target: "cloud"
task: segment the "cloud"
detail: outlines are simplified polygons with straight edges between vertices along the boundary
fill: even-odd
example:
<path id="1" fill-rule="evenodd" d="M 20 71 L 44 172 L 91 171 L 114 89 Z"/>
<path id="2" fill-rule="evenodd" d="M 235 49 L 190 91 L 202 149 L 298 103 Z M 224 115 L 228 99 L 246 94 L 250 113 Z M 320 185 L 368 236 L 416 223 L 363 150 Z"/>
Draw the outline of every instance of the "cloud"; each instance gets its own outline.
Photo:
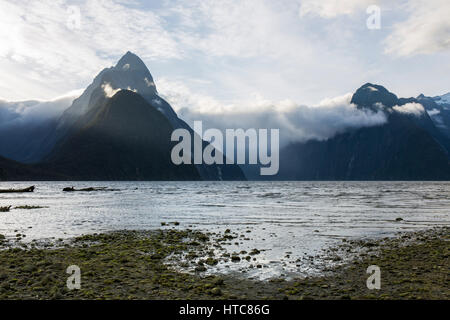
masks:
<path id="1" fill-rule="evenodd" d="M 386 46 L 385 53 L 397 56 L 411 56 L 419 54 L 431 54 L 446 51 L 450 49 L 450 2 L 447 0 L 410 0 L 405 8 L 409 14 L 407 19 L 394 25 L 393 31 L 387 38 L 385 42 Z"/>
<path id="2" fill-rule="evenodd" d="M 407 103 L 407 104 L 400 106 L 394 106 L 393 109 L 398 112 L 405 114 L 410 114 L 416 116 L 421 116 L 425 111 L 424 107 L 421 104 L 417 103 Z"/>
<path id="3" fill-rule="evenodd" d="M 118 92 L 124 90 L 121 88 L 113 89 L 113 88 L 110 83 L 105 83 L 101 85 L 101 87 L 103 90 L 107 98 L 111 98 Z M 129 86 L 125 89 L 127 90 L 136 93 L 138 92 L 138 90 Z"/>
<path id="4" fill-rule="evenodd" d="M 431 109 L 433 110 L 427 110 L 427 112 L 431 118 L 432 117 L 440 114 L 440 110 L 436 109 Z"/>
<path id="5" fill-rule="evenodd" d="M 306 141 L 311 139 L 324 140 L 349 129 L 383 124 L 387 121 L 384 113 L 380 111 L 376 113 L 366 110 L 357 109 L 355 105 L 351 104 L 351 94 L 321 101 L 319 104 L 311 106 L 301 105 L 290 100 L 274 101 L 267 100 L 257 95 L 243 101 L 236 101 L 224 104 L 209 96 L 192 93 L 188 87 L 181 83 L 175 83 L 164 80 L 158 83 L 160 93 L 174 108 L 180 117 L 192 125 L 193 121 L 202 120 L 205 128 L 216 128 L 221 130 L 242 128 L 247 129 L 251 128 L 260 129 L 264 128 L 271 129 L 280 129 L 282 144 L 297 141 Z"/>
<path id="6" fill-rule="evenodd" d="M 111 83 L 104 83 L 106 84 L 102 84 L 101 87 L 104 91 L 106 97 L 110 98 L 112 97 L 118 92 L 122 90 L 121 88 L 115 89 L 112 88 L 110 84 Z"/>
<path id="7" fill-rule="evenodd" d="M 393 26 L 388 29 L 392 29 L 384 41 L 384 52 L 394 56 L 411 56 L 419 54 L 430 54 L 447 51 L 450 47 L 450 21 L 448 18 L 450 15 L 450 2 L 447 0 L 412 0 L 397 3 L 384 0 L 324 0 L 320 1 L 310 0 L 302 0 L 299 11 L 300 17 L 311 16 L 318 16 L 325 19 L 332 19 L 341 16 L 352 16 L 358 14 L 365 14 L 367 8 L 371 5 L 379 5 L 382 10 L 382 19 L 389 17 L 390 11 L 397 13 L 394 19 L 388 21 L 393 21 Z M 383 27 L 387 27 L 384 23 Z"/>
<path id="8" fill-rule="evenodd" d="M 0 77 L 0 96 L 9 99 L 25 99 L 32 97 L 46 98 L 53 96 L 58 92 L 68 91 L 76 87 L 80 87 L 104 67 L 109 66 L 122 54 L 128 50 L 136 52 L 144 59 L 161 61 L 180 58 L 183 54 L 174 35 L 167 31 L 162 18 L 156 13 L 141 7 L 133 8 L 133 3 L 113 0 L 85 1 L 28 1 L 24 0 L 12 1 L 0 0 L 0 12 L 5 13 L 0 20 L 0 68 L 7 77 Z M 73 6 L 79 10 L 79 16 L 75 10 L 69 10 Z M 70 23 L 74 19 L 79 19 L 79 23 Z"/>
<path id="9" fill-rule="evenodd" d="M 294 0 L 242 0 L 182 0 L 149 2 L 108 0 L 52 1 L 48 0 L 31 2 L 24 0 L 10 2 L 0 0 L 0 12 L 9 12 L 0 22 L 0 34 L 2 41 L 0 45 L 0 96 L 10 100 L 27 99 L 31 96 L 46 99 L 56 94 L 87 85 L 102 68 L 110 66 L 127 50 L 133 51 L 146 61 L 153 72 L 176 77 L 195 78 L 216 83 L 211 90 L 224 90 L 216 94 L 246 95 L 248 91 L 272 92 L 270 98 L 280 99 L 300 95 L 316 95 L 315 102 L 325 87 L 336 87 L 337 74 L 351 70 L 347 67 L 351 62 L 353 74 L 361 74 L 362 66 L 346 53 L 339 54 L 324 39 L 336 38 L 312 33 L 306 22 L 298 17 L 299 3 Z M 69 27 L 71 20 L 76 18 L 76 11 L 68 10 L 72 6 L 79 8 L 79 28 Z M 240 87 L 241 92 L 236 93 L 235 88 Z M 323 72 L 329 73 L 327 77 L 323 77 Z"/>
<path id="10" fill-rule="evenodd" d="M 447 1 L 431 0 L 431 7 L 435 8 L 436 22 L 427 1 L 411 0 L 410 3 L 418 3 L 417 9 L 387 0 L 326 0 L 320 1 L 300 0 L 202 0 L 144 1 L 104 0 L 16 1 L 0 0 L 0 12 L 5 12 L 0 21 L 0 96 L 8 100 L 21 100 L 33 98 L 47 99 L 75 88 L 86 87 L 101 69 L 113 65 L 122 54 L 129 50 L 139 55 L 148 65 L 157 80 L 162 76 L 190 81 L 195 78 L 211 85 L 197 83 L 195 90 L 208 88 L 208 95 L 223 98 L 240 99 L 254 92 L 264 93 L 265 98 L 276 101 L 288 98 L 313 104 L 324 96 L 334 96 L 366 82 L 382 82 L 389 78 L 390 86 L 403 96 L 412 96 L 424 90 L 422 80 L 429 75 L 427 85 L 437 92 L 446 89 L 440 77 L 447 75 L 450 66 L 431 60 L 418 60 L 415 66 L 427 61 L 426 68 L 412 68 L 401 61 L 388 59 L 383 53 L 386 44 L 386 52 L 393 55 L 410 55 L 422 52 L 440 52 L 446 50 L 446 15 Z M 375 31 L 366 29 L 366 7 L 378 3 L 382 9 L 382 29 Z M 412 18 L 424 16 L 427 24 L 415 31 Z M 392 22 L 396 22 L 391 39 L 385 43 L 381 42 L 392 30 Z M 77 11 L 72 8 L 79 8 L 79 25 L 72 20 L 77 18 Z M 408 85 L 403 85 L 407 70 Z M 405 92 L 399 92 L 399 88 L 406 87 Z"/>
<path id="11" fill-rule="evenodd" d="M 10 127 L 27 125 L 33 123 L 40 123 L 48 120 L 57 118 L 72 104 L 73 100 L 79 96 L 82 90 L 75 90 L 63 96 L 47 101 L 29 100 L 31 101 L 10 101 L 0 100 L 0 129 L 10 128 Z"/>
<path id="12" fill-rule="evenodd" d="M 373 0 L 323 0 L 319 1 L 313 0 L 302 0 L 300 6 L 299 13 L 301 17 L 308 15 L 316 15 L 322 18 L 334 18 L 341 15 L 351 15 L 358 11 L 365 12 L 366 8 L 371 5 L 375 4 L 379 1 Z"/>
<path id="13" fill-rule="evenodd" d="M 188 5 L 187 1 L 178 1 L 177 14 L 182 9 L 185 14 L 184 22 L 177 31 L 179 35 L 178 39 L 188 47 L 201 51 L 209 56 L 246 58 L 257 57 L 279 57 L 287 54 L 294 55 L 302 55 L 308 52 L 310 47 L 300 34 L 296 33 L 289 29 L 289 22 L 298 22 L 298 18 L 295 14 L 297 6 L 295 2 L 287 1 L 248 0 L 244 1 L 226 0 L 221 1 L 211 0 L 191 0 Z"/>

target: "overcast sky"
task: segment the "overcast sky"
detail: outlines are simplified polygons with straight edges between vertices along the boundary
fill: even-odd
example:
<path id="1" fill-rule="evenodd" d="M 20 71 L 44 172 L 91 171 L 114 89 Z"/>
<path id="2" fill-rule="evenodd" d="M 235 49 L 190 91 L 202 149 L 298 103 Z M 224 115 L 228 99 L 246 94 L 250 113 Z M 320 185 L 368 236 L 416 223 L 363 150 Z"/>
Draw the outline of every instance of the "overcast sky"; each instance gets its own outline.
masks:
<path id="1" fill-rule="evenodd" d="M 161 94 L 195 95 L 199 99 L 229 104 L 255 99 L 276 101 L 289 100 L 304 104 L 316 104 L 323 99 L 343 95 L 353 91 L 366 82 L 380 83 L 399 96 L 438 95 L 450 92 L 450 0 L 379 1 L 375 0 L 205 0 L 143 1 L 107 0 L 85 1 L 44 0 L 40 1 L 0 0 L 0 100 L 51 99 L 63 96 L 74 90 L 85 88 L 99 71 L 114 64 L 128 50 L 138 54 L 148 66 Z M 369 14 L 365 11 L 373 3 L 381 8 L 381 29 L 369 29 L 366 24 Z"/>

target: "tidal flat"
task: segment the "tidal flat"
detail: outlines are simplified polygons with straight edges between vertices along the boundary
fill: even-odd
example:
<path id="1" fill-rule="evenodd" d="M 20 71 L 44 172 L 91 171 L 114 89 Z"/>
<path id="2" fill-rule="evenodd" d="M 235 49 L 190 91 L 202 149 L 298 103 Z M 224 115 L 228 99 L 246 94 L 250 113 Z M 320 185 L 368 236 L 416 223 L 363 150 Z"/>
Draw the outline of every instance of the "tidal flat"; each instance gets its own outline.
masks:
<path id="1" fill-rule="evenodd" d="M 68 240 L 61 239 L 23 243 L 19 233 L 14 240 L 0 235 L 0 299 L 213 299 L 435 299 L 450 299 L 450 235 L 448 227 L 434 228 L 426 231 L 399 233 L 396 237 L 373 240 L 343 240 L 341 245 L 329 249 L 329 263 L 324 262 L 323 275 L 291 278 L 278 277 L 265 281 L 247 279 L 245 274 L 229 273 L 207 273 L 219 263 L 245 263 L 250 268 L 262 268 L 257 258 L 261 252 L 257 247 L 248 252 L 227 252 L 225 244 L 235 237 L 232 230 L 227 229 L 220 233 L 209 233 L 188 229 L 182 230 L 174 228 L 175 223 L 162 226 L 159 230 L 145 231 L 120 231 L 82 236 Z M 381 288 L 377 290 L 368 290 L 366 282 L 369 275 L 366 271 L 369 265 L 377 265 L 381 271 Z M 81 289 L 70 290 L 66 287 L 69 276 L 65 270 L 74 264 L 81 269 Z M 338 264 L 344 254 L 353 254 L 350 262 Z"/>

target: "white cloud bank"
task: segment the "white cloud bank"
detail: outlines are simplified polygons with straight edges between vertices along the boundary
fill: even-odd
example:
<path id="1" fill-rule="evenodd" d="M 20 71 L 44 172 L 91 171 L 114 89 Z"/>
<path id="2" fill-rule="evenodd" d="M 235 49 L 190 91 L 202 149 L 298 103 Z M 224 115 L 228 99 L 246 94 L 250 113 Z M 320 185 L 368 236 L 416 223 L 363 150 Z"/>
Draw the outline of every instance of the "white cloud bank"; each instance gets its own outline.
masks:
<path id="1" fill-rule="evenodd" d="M 63 111 L 67 109 L 72 104 L 73 100 L 81 94 L 82 90 L 75 90 L 63 96 L 47 101 L 32 100 L 28 101 L 10 101 L 0 100 L 0 129 L 17 126 L 21 126 L 33 123 L 39 123 L 51 119 L 57 118 L 62 115 Z"/>
<path id="2" fill-rule="evenodd" d="M 289 100 L 275 102 L 266 100 L 259 96 L 253 96 L 249 100 L 224 104 L 206 95 L 194 94 L 182 83 L 175 83 L 164 80 L 157 83 L 161 94 L 173 107 L 179 116 L 190 124 L 197 120 L 202 120 L 205 128 L 216 128 L 221 130 L 243 128 L 243 129 L 256 128 L 279 129 L 283 144 L 291 142 L 306 141 L 312 139 L 324 140 L 349 129 L 370 126 L 381 125 L 387 121 L 385 114 L 381 111 L 376 113 L 368 110 L 360 110 L 350 103 L 352 94 L 348 94 L 331 99 L 326 99 L 317 105 L 311 106 L 301 105 Z"/>
<path id="3" fill-rule="evenodd" d="M 112 97 L 118 92 L 122 90 L 121 88 L 115 89 L 112 88 L 110 84 L 111 83 L 104 83 L 106 84 L 102 84 L 101 87 L 102 88 L 104 92 L 106 97 L 110 98 Z"/>
<path id="4" fill-rule="evenodd" d="M 417 103 L 407 103 L 407 104 L 400 106 L 394 106 L 393 109 L 398 112 L 405 114 L 408 114 L 416 116 L 421 116 L 425 111 L 424 107 L 421 104 Z"/>

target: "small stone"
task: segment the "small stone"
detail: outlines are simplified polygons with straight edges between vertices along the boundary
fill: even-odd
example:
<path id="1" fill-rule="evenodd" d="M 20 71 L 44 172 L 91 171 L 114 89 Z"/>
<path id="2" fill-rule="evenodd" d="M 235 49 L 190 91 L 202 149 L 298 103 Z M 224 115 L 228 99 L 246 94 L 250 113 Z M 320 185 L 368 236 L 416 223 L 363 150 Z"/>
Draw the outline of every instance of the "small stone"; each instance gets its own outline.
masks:
<path id="1" fill-rule="evenodd" d="M 202 266 L 197 266 L 195 269 L 196 272 L 205 272 L 207 270 L 206 267 Z"/>
<path id="2" fill-rule="evenodd" d="M 238 256 L 235 255 L 231 257 L 231 261 L 233 262 L 237 262 L 241 261 L 241 258 Z"/>
<path id="3" fill-rule="evenodd" d="M 211 291 L 211 294 L 215 296 L 219 296 L 222 295 L 222 292 L 220 288 L 215 287 L 215 289 L 214 287 Z"/>

